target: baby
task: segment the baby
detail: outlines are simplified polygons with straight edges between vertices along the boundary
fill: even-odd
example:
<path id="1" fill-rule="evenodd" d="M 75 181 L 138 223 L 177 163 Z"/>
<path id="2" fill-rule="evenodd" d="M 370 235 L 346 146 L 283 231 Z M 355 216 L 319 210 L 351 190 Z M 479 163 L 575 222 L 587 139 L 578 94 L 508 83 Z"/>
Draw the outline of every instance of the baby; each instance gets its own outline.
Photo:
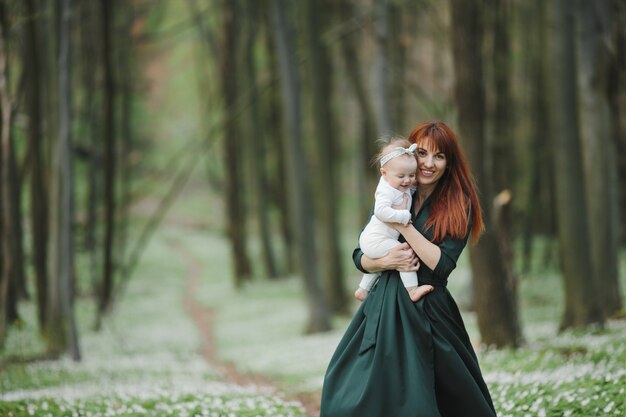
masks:
<path id="1" fill-rule="evenodd" d="M 376 159 L 380 164 L 381 177 L 375 193 L 375 199 L 374 214 L 362 232 L 359 239 L 360 246 L 364 254 L 370 258 L 374 259 L 386 256 L 392 248 L 400 244 L 398 240 L 400 233 L 384 223 L 401 223 L 405 225 L 411 221 L 411 214 L 409 210 L 411 206 L 412 195 L 415 190 L 414 182 L 416 178 L 417 164 L 414 153 L 417 146 L 402 138 L 392 138 L 381 150 Z M 400 272 L 400 277 L 412 301 L 416 301 L 433 289 L 430 285 L 418 286 L 417 272 Z M 374 272 L 363 276 L 358 288 L 354 294 L 357 299 L 363 301 L 373 286 L 379 274 Z"/>

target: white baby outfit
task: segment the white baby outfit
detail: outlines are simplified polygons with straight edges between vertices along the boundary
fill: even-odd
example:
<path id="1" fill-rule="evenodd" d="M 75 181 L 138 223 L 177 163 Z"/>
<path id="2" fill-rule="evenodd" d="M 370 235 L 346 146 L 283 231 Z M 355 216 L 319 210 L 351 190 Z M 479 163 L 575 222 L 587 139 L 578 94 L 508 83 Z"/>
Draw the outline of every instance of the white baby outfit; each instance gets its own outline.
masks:
<path id="1" fill-rule="evenodd" d="M 394 228 L 388 226 L 383 222 L 400 223 L 405 225 L 411 220 L 411 214 L 408 209 L 400 210 L 395 209 L 391 206 L 401 206 L 405 195 L 409 198 L 407 207 L 411 207 L 412 195 L 416 188 L 411 188 L 403 192 L 392 187 L 382 176 L 375 191 L 375 199 L 374 214 L 362 232 L 359 238 L 359 244 L 364 254 L 368 257 L 374 259 L 386 256 L 392 248 L 400 244 L 398 240 L 400 233 Z M 400 272 L 401 279 L 405 287 L 417 286 L 418 282 L 416 272 Z M 359 286 L 369 292 L 380 274 L 372 273 L 363 276 Z"/>

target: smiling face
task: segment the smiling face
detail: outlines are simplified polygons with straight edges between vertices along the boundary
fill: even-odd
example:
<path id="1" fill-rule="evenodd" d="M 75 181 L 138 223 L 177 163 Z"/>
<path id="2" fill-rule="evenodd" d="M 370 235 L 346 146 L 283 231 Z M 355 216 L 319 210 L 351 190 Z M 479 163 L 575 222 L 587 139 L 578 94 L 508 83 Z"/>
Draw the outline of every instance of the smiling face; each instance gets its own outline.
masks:
<path id="1" fill-rule="evenodd" d="M 385 164 L 384 167 L 380 168 L 380 172 L 390 186 L 403 192 L 409 189 L 414 183 L 416 176 L 417 163 L 413 156 L 403 155 L 392 159 Z"/>
<path id="2" fill-rule="evenodd" d="M 437 149 L 433 149 L 431 141 L 424 141 L 418 145 L 416 154 L 418 166 L 417 177 L 417 183 L 421 185 L 427 185 L 434 186 L 441 178 L 445 173 L 448 162 L 445 154 Z"/>

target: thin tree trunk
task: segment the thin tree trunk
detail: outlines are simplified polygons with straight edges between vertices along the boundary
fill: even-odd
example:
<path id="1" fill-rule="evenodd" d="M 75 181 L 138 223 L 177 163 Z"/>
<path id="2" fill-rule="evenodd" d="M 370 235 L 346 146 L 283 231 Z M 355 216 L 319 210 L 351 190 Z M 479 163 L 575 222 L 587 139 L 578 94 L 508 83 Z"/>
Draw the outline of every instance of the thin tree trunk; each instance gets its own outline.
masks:
<path id="1" fill-rule="evenodd" d="M 512 222 L 513 214 L 512 200 L 516 194 L 514 188 L 515 180 L 513 176 L 515 163 L 513 156 L 514 146 L 513 98 L 511 88 L 512 69 L 511 44 L 509 29 L 512 21 L 510 10 L 510 2 L 506 0 L 491 0 L 493 31 L 493 88 L 496 92 L 492 111 L 493 123 L 493 134 L 489 155 L 491 159 L 491 174 L 488 179 L 492 181 L 491 189 L 494 194 L 494 208 L 493 223 L 503 265 L 506 271 L 505 278 L 506 291 L 509 297 L 509 301 L 514 304 L 509 307 L 514 310 L 511 314 L 515 318 L 518 328 L 516 332 L 521 340 L 521 327 L 519 327 L 519 316 L 517 298 L 518 279 L 514 269 L 513 232 Z"/>
<path id="2" fill-rule="evenodd" d="M 115 89 L 112 63 L 113 53 L 111 42 L 113 31 L 114 2 L 107 0 L 101 0 L 101 21 L 103 78 L 104 82 L 103 103 L 104 120 L 103 131 L 103 139 L 105 144 L 104 161 L 104 200 L 105 208 L 104 215 L 103 274 L 99 293 L 98 314 L 95 328 L 99 328 L 102 317 L 108 310 L 112 303 L 114 272 L 114 253 L 116 212 L 117 206 L 115 189 L 116 185 L 117 159 L 117 146 L 114 129 L 114 103 Z"/>
<path id="3" fill-rule="evenodd" d="M 285 259 L 287 273 L 293 273 L 297 271 L 297 252 L 289 249 L 295 247 L 293 226 L 291 220 L 292 216 L 287 197 L 289 193 L 288 184 L 284 180 L 287 176 L 287 158 L 284 152 L 284 144 L 283 116 L 281 109 L 280 92 L 278 88 L 271 88 L 265 95 L 264 107 L 266 111 L 265 136 L 269 138 L 268 142 L 269 148 L 273 151 L 267 156 L 274 156 L 274 160 L 270 160 L 266 168 L 270 168 L 268 178 L 268 186 L 272 202 L 277 206 L 279 224 L 284 248 L 286 249 Z M 266 30 L 267 36 L 266 42 L 268 57 L 268 69 L 271 79 L 280 80 L 280 76 L 277 64 L 278 60 L 272 37 L 271 30 Z M 267 27 L 271 28 L 272 24 L 268 17 Z"/>
<path id="4" fill-rule="evenodd" d="M 389 0 L 374 0 L 374 7 L 376 19 L 374 23 L 377 48 L 376 52 L 375 69 L 375 89 L 379 105 L 378 111 L 376 115 L 377 125 L 379 129 L 379 135 L 384 136 L 394 134 L 391 120 L 390 93 L 390 66 L 389 53 L 390 49 L 389 34 L 390 7 Z"/>
<path id="5" fill-rule="evenodd" d="M 406 9 L 405 5 L 398 2 L 392 2 L 388 5 L 389 21 L 389 43 L 388 41 L 390 71 L 388 71 L 389 81 L 390 101 L 389 99 L 391 128 L 393 132 L 405 131 L 405 116 L 407 107 L 406 98 L 407 85 L 406 80 L 407 47 L 408 41 L 405 33 Z"/>
<path id="6" fill-rule="evenodd" d="M 95 295 L 99 295 L 100 276 L 102 267 L 100 250 L 98 208 L 101 203 L 101 194 L 102 148 L 101 121 L 98 114 L 97 103 L 98 67 L 102 53 L 100 48 L 103 36 L 101 27 L 98 23 L 100 13 L 99 2 L 81 2 L 81 16 L 80 23 L 82 54 L 82 86 L 85 94 L 83 110 L 83 118 L 86 131 L 86 141 L 85 145 L 88 149 L 87 170 L 87 179 L 88 187 L 86 203 L 86 218 L 84 228 L 84 246 L 89 255 L 89 271 L 91 286 Z"/>
<path id="7" fill-rule="evenodd" d="M 547 69 L 545 63 L 548 57 L 546 42 L 545 4 L 543 0 L 535 0 L 530 7 L 529 31 L 531 39 L 527 50 L 530 72 L 529 76 L 531 86 L 529 117 L 532 122 L 531 135 L 532 139 L 530 147 L 531 151 L 530 164 L 525 170 L 530 173 L 529 189 L 536 191 L 527 198 L 527 203 L 525 213 L 523 237 L 524 245 L 524 272 L 529 271 L 532 257 L 533 238 L 535 234 L 542 234 L 552 239 L 554 232 L 553 218 L 554 206 L 553 202 L 554 186 L 553 181 L 543 181 L 544 178 L 553 178 L 554 172 L 551 162 L 552 158 L 552 147 L 545 147 L 545 137 L 548 130 L 548 105 L 546 96 L 547 86 Z"/>
<path id="8" fill-rule="evenodd" d="M 6 42 L 4 38 L 4 22 L 0 22 L 0 68 L 0 109 L 1 115 L 0 138 L 0 195 L 2 199 L 0 211 L 1 231 L 0 241 L 1 249 L 0 255 L 2 268 L 0 272 L 0 350 L 4 347 L 8 326 L 10 319 L 9 315 L 10 309 L 9 302 L 15 302 L 14 298 L 10 300 L 9 297 L 14 265 L 11 240 L 13 239 L 14 232 L 12 227 L 11 208 L 10 171 L 9 156 L 11 152 L 11 104 L 8 89 L 8 83 L 6 75 L 7 67 L 7 59 Z"/>
<path id="9" fill-rule="evenodd" d="M 331 8 L 330 4 L 313 0 L 307 0 L 306 24 L 308 35 L 308 46 L 310 53 L 308 60 L 313 104 L 314 130 L 318 161 L 318 175 L 316 175 L 316 200 L 320 226 L 320 256 L 326 295 L 331 309 L 334 313 L 348 313 L 348 303 L 344 272 L 341 260 L 341 251 L 339 243 L 338 207 L 339 197 L 337 188 L 337 157 L 339 153 L 336 134 L 335 122 L 332 113 L 332 80 L 332 61 L 329 50 L 321 41 L 325 21 L 330 20 L 322 14 Z"/>
<path id="10" fill-rule="evenodd" d="M 574 42 L 574 12 L 567 0 L 556 0 L 549 6 L 548 19 L 548 38 L 552 68 L 549 89 L 549 97 L 553 100 L 550 107 L 553 111 L 550 134 L 554 141 L 554 157 L 558 229 L 565 290 L 565 309 L 561 323 L 561 329 L 595 323 L 603 323 L 604 317 L 597 298 L 597 279 L 594 274 L 588 246 L 589 240 L 588 218 L 585 202 L 586 189 L 583 175 L 577 105 L 577 84 L 576 79 L 577 69 Z"/>
<path id="11" fill-rule="evenodd" d="M 477 181 L 481 187 L 482 205 L 487 231 L 476 246 L 470 247 L 470 258 L 473 276 L 476 314 L 483 344 L 499 346 L 518 346 L 522 338 L 517 312 L 515 294 L 510 282 L 513 282 L 499 249 L 494 227 L 491 193 L 487 168 L 487 163 L 484 159 L 485 151 L 485 97 L 483 81 L 482 52 L 483 28 L 483 10 L 477 3 L 460 0 L 452 0 L 453 56 L 456 70 L 455 95 L 458 107 L 459 131 Z"/>
<path id="12" fill-rule="evenodd" d="M 613 140 L 613 129 L 608 89 L 611 47 L 604 41 L 610 38 L 613 21 L 608 0 L 583 0 L 579 2 L 578 12 L 580 32 L 579 81 L 581 103 L 581 129 L 583 157 L 587 190 L 587 205 L 590 223 L 590 246 L 595 277 L 597 277 L 600 303 L 607 317 L 617 312 L 622 308 L 618 269 L 618 224 L 614 214 L 618 208 L 616 152 Z"/>
<path id="13" fill-rule="evenodd" d="M 611 56 L 609 81 L 607 86 L 613 129 L 613 141 L 618 159 L 617 164 L 617 176 L 621 179 L 626 178 L 626 119 L 624 115 L 626 111 L 626 4 L 615 1 L 613 11 L 615 22 L 611 36 L 611 42 L 613 46 L 613 52 Z M 619 225 L 619 241 L 622 245 L 626 245 L 626 208 L 626 181 L 620 180 L 618 187 L 618 212 L 613 214 Z"/>
<path id="14" fill-rule="evenodd" d="M 9 136 L 6 150 L 7 154 L 1 156 L 6 164 L 4 168 L 6 176 L 4 179 L 9 197 L 5 207 L 9 210 L 3 214 L 11 221 L 5 237 L 8 241 L 10 253 L 10 269 L 8 295 L 7 303 L 3 306 L 7 309 L 7 318 L 10 323 L 19 318 L 17 305 L 18 299 L 26 297 L 25 283 L 24 260 L 21 217 L 21 194 L 22 182 L 17 169 L 16 153 L 12 130 L 13 110 L 10 108 L 6 110 L 9 114 L 8 126 L 6 128 Z M 4 92 L 8 105 L 12 106 L 10 98 L 10 66 L 8 61 L 11 55 L 7 42 L 9 35 L 7 25 L 8 18 L 5 4 L 0 4 L 0 30 L 2 30 L 2 37 L 5 41 L 4 48 L 4 62 L 3 76 L 5 80 Z M 18 92 L 15 97 L 20 97 Z"/>
<path id="15" fill-rule="evenodd" d="M 249 109 L 250 125 L 249 134 L 252 157 L 250 159 L 255 186 L 254 190 L 257 203 L 257 212 L 263 262 L 267 277 L 271 279 L 276 278 L 278 274 L 272 240 L 269 214 L 268 187 L 265 167 L 266 157 L 267 136 L 264 131 L 261 119 L 260 100 L 257 82 L 257 74 L 254 53 L 255 40 L 258 34 L 256 21 L 259 12 L 256 6 L 256 0 L 248 0 L 247 6 L 246 32 L 244 49 L 245 77 L 250 84 L 248 89 L 253 97 Z"/>
<path id="16" fill-rule="evenodd" d="M 251 276 L 251 268 L 246 245 L 246 218 L 243 195 L 245 187 L 242 179 L 240 163 L 241 149 L 241 141 L 237 127 L 237 122 L 233 116 L 238 90 L 236 78 L 237 70 L 237 64 L 235 54 L 239 28 L 235 19 L 237 8 L 235 1 L 226 1 L 223 8 L 223 34 L 220 57 L 220 82 L 226 120 L 224 131 L 224 146 L 227 183 L 226 190 L 228 229 L 228 234 L 231 244 L 231 256 L 233 264 L 234 283 L 236 288 L 241 288 L 243 284 Z"/>
<path id="17" fill-rule="evenodd" d="M 134 15 L 134 5 L 128 4 L 124 12 L 122 29 L 118 37 L 120 46 L 117 50 L 118 61 L 121 68 L 120 74 L 121 82 L 120 106 L 121 110 L 119 114 L 121 139 L 120 144 L 120 194 L 119 231 L 116 245 L 117 251 L 116 259 L 120 259 L 120 276 L 124 276 L 127 272 L 123 270 L 126 266 L 128 239 L 130 208 L 132 198 L 131 193 L 131 187 L 133 175 L 132 159 L 134 143 L 132 120 L 133 78 L 133 67 L 132 58 L 133 54 L 132 45 L 129 38 Z"/>
<path id="18" fill-rule="evenodd" d="M 50 282 L 49 317 L 46 335 L 50 352 L 57 354 L 69 351 L 73 360 L 79 361 L 81 356 L 79 346 L 73 306 L 73 278 L 74 270 L 73 247 L 72 161 L 71 148 L 71 78 L 70 74 L 71 62 L 71 44 L 70 40 L 72 4 L 71 0 L 62 0 L 59 4 L 59 49 L 58 53 L 59 117 L 59 132 L 53 151 L 51 206 L 51 225 Z"/>
<path id="19" fill-rule="evenodd" d="M 288 132 L 285 142 L 285 153 L 288 157 L 289 167 L 288 174 L 291 200 L 293 209 L 293 220 L 294 229 L 297 233 L 296 246 L 301 264 L 309 309 L 309 320 L 306 331 L 311 333 L 330 330 L 330 315 L 324 295 L 320 285 L 315 248 L 315 234 L 313 226 L 313 219 L 311 195 L 309 191 L 309 174 L 303 148 L 300 102 L 300 88 L 291 35 L 287 23 L 286 12 L 288 8 L 287 3 L 283 0 L 272 0 L 271 9 L 275 40 L 277 47 L 279 65 L 281 69 L 281 85 Z"/>
<path id="20" fill-rule="evenodd" d="M 28 129 L 28 152 L 31 160 L 30 183 L 30 201 L 32 237 L 32 261 L 34 269 L 37 295 L 37 314 L 40 333 L 44 331 L 46 323 L 48 285 L 47 266 L 48 220 L 48 197 L 45 182 L 45 172 L 42 154 L 44 147 L 44 137 L 42 106 L 43 91 L 41 87 L 40 58 L 38 24 L 40 19 L 36 17 L 36 8 L 34 0 L 26 0 L 26 12 L 31 18 L 27 20 L 25 39 L 25 62 L 30 63 L 24 67 L 27 72 L 27 80 L 26 105 L 29 118 Z"/>
<path id="21" fill-rule="evenodd" d="M 352 34 L 345 37 L 340 44 L 348 75 L 347 79 L 355 93 L 359 109 L 360 129 L 357 147 L 358 163 L 358 192 L 361 210 L 360 217 L 362 223 L 366 223 L 373 200 L 373 195 L 379 175 L 377 171 L 370 163 L 376 152 L 375 142 L 376 138 L 376 127 L 374 113 L 363 79 L 362 70 L 363 65 L 359 65 L 357 42 L 355 38 L 356 34 Z M 341 0 L 339 4 L 339 13 L 342 20 L 347 21 L 354 12 L 350 0 Z"/>

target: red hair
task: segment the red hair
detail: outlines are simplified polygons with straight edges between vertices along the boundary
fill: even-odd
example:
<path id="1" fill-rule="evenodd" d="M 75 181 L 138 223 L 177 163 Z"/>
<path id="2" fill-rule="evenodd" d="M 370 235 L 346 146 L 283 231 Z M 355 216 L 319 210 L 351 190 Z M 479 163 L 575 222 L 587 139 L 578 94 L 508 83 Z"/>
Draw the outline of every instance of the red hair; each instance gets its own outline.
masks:
<path id="1" fill-rule="evenodd" d="M 454 238 L 465 238 L 471 215 L 471 239 L 474 244 L 484 230 L 483 218 L 475 181 L 455 134 L 447 125 L 439 121 L 430 121 L 416 126 L 410 134 L 408 140 L 427 150 L 441 152 L 445 155 L 447 163 L 445 173 L 438 182 L 432 196 L 432 201 L 429 216 L 425 225 L 427 229 L 433 228 L 433 241 L 440 242 L 448 235 Z"/>

